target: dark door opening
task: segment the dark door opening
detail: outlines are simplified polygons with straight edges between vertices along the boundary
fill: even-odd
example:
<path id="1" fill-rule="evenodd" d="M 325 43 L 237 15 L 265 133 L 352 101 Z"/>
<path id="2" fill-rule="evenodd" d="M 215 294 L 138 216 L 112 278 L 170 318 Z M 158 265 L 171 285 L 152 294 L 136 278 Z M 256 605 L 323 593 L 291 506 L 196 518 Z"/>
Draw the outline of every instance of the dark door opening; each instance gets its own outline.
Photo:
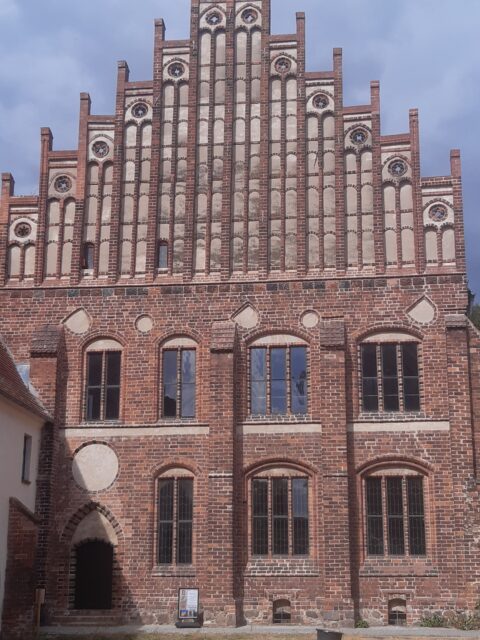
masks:
<path id="1" fill-rule="evenodd" d="M 112 609 L 112 582 L 113 560 L 113 546 L 103 541 L 91 541 L 77 546 L 76 553 L 75 594 L 75 609 Z"/>

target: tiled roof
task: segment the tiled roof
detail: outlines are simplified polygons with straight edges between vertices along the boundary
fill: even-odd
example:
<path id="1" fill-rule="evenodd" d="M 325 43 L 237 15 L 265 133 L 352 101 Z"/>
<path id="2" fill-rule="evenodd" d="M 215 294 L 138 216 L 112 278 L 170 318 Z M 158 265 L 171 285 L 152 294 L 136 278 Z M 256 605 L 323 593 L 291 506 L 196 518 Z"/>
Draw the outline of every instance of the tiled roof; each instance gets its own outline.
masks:
<path id="1" fill-rule="evenodd" d="M 12 355 L 0 335 L 0 394 L 16 404 L 41 417 L 47 421 L 52 419 L 40 402 L 32 393 L 24 383 L 18 371 L 12 356 Z"/>

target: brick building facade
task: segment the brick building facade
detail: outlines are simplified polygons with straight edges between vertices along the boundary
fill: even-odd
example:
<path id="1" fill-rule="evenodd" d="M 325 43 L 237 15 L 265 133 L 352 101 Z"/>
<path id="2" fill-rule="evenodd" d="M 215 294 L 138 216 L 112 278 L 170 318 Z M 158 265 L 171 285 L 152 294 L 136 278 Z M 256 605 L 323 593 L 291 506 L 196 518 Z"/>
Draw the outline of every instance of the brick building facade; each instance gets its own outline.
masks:
<path id="1" fill-rule="evenodd" d="M 480 518 L 477 483 L 480 425 L 480 334 L 466 321 L 467 297 L 459 151 L 451 152 L 451 176 L 424 178 L 420 176 L 418 113 L 412 109 L 408 134 L 381 135 L 379 84 L 372 81 L 370 105 L 342 105 L 342 50 L 334 50 L 332 71 L 305 72 L 305 16 L 298 12 L 294 35 L 270 35 L 270 0 L 192 1 L 190 40 L 167 41 L 163 21 L 155 22 L 153 81 L 130 81 L 127 63 L 119 62 L 115 115 L 91 115 L 89 95 L 81 94 L 78 150 L 53 151 L 51 130 L 42 128 L 39 196 L 15 196 L 13 176 L 3 173 L 0 215 L 0 309 L 2 332 L 19 362 L 29 364 L 31 381 L 56 423 L 42 451 L 52 475 L 44 482 L 37 514 L 41 523 L 37 556 L 37 588 L 46 588 L 45 623 L 164 623 L 175 620 L 178 588 L 198 586 L 205 623 L 229 625 L 287 619 L 300 623 L 351 623 L 359 617 L 383 624 L 397 616 L 411 623 L 432 609 L 472 609 L 480 596 Z"/>

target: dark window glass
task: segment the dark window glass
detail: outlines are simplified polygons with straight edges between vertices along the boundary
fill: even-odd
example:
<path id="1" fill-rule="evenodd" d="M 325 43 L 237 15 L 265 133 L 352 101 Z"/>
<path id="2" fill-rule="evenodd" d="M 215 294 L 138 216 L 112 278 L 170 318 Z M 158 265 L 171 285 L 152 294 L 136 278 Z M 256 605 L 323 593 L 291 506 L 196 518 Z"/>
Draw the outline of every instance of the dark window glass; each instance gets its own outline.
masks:
<path id="1" fill-rule="evenodd" d="M 165 270 L 168 268 L 168 243 L 161 241 L 158 246 L 158 266 L 157 264 L 158 269 Z"/>
<path id="2" fill-rule="evenodd" d="M 93 270 L 94 266 L 94 245 L 91 243 L 85 243 L 83 246 L 83 253 L 82 268 L 84 269 Z"/>
<path id="3" fill-rule="evenodd" d="M 177 533 L 178 537 L 177 546 L 177 564 L 190 564 L 192 561 L 192 529 L 193 507 L 193 480 L 189 478 L 178 479 L 177 514 Z"/>
<path id="4" fill-rule="evenodd" d="M 382 344 L 381 349 L 382 375 L 384 411 L 399 411 L 398 375 L 397 362 L 397 354 L 396 345 L 392 344 Z"/>
<path id="5" fill-rule="evenodd" d="M 159 481 L 159 525 L 158 548 L 158 562 L 161 564 L 170 564 L 172 561 L 173 535 L 174 481 L 173 478 Z"/>
<path id="6" fill-rule="evenodd" d="M 419 376 L 418 367 L 418 349 L 416 343 L 406 343 L 402 345 L 403 384 L 404 396 L 404 406 L 406 411 L 418 411 L 420 407 Z"/>
<path id="7" fill-rule="evenodd" d="M 182 366 L 181 379 L 181 417 L 195 417 L 195 403 L 196 365 L 196 354 L 195 350 L 181 350 L 181 357 Z"/>
<path id="8" fill-rule="evenodd" d="M 273 535 L 272 548 L 273 554 L 278 555 L 288 554 L 288 478 L 272 478 L 272 537 Z"/>
<path id="9" fill-rule="evenodd" d="M 108 352 L 105 354 L 106 360 L 106 373 L 105 396 L 105 420 L 118 419 L 119 415 L 120 395 L 120 382 L 121 360 L 121 352 Z"/>
<path id="10" fill-rule="evenodd" d="M 402 478 L 394 477 L 386 477 L 387 504 L 388 540 L 389 553 L 392 555 L 404 555 L 405 551 L 404 536 L 403 502 L 402 487 Z"/>
<path id="11" fill-rule="evenodd" d="M 32 436 L 25 434 L 24 437 L 23 453 L 22 460 L 22 482 L 26 483 L 30 482 L 31 461 L 32 441 Z"/>
<path id="12" fill-rule="evenodd" d="M 285 414 L 287 411 L 287 391 L 286 368 L 286 348 L 272 348 L 270 352 L 270 364 L 271 386 L 270 392 L 271 414 Z"/>
<path id="13" fill-rule="evenodd" d="M 298 555 L 307 555 L 309 550 L 308 508 L 308 480 L 305 478 L 297 478 L 292 480 L 292 506 L 293 528 L 293 554 Z"/>
<path id="14" fill-rule="evenodd" d="M 168 350 L 163 352 L 163 413 L 164 417 L 176 417 L 177 413 L 177 350 Z"/>
<path id="15" fill-rule="evenodd" d="M 291 347 L 290 352 L 291 394 L 291 411 L 295 414 L 305 414 L 307 411 L 307 364 L 306 360 L 307 356 L 307 351 L 305 347 Z"/>
<path id="16" fill-rule="evenodd" d="M 378 388 L 377 369 L 376 348 L 376 344 L 364 344 L 362 347 L 362 375 L 363 397 L 363 409 L 366 411 L 378 411 Z"/>
<path id="17" fill-rule="evenodd" d="M 87 420 L 99 420 L 101 417 L 101 402 L 102 380 L 103 358 L 103 353 L 92 352 L 87 354 L 87 388 L 86 411 L 86 416 Z"/>
<path id="18" fill-rule="evenodd" d="M 264 479 L 254 479 L 252 482 L 252 538 L 252 551 L 254 555 L 268 555 L 268 480 Z"/>
<path id="19" fill-rule="evenodd" d="M 409 533 L 409 546 L 411 555 L 426 555 L 425 527 L 424 512 L 423 483 L 423 477 L 408 477 L 407 482 L 408 521 Z"/>
<path id="20" fill-rule="evenodd" d="M 371 477 L 366 479 L 366 502 L 367 524 L 367 550 L 369 555 L 383 555 L 384 551 L 383 532 L 382 486 L 380 478 Z"/>
<path id="21" fill-rule="evenodd" d="M 253 348 L 251 351 L 251 413 L 255 415 L 265 415 L 267 411 L 266 401 L 267 395 L 266 357 L 267 351 L 265 348 Z"/>

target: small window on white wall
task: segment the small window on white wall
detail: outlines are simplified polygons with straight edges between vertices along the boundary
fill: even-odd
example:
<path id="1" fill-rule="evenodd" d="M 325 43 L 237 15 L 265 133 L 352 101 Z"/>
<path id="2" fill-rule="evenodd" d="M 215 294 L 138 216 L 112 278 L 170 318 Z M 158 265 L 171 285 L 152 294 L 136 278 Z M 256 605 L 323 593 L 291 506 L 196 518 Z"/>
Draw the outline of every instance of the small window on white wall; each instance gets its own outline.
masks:
<path id="1" fill-rule="evenodd" d="M 31 479 L 31 462 L 32 440 L 32 436 L 25 434 L 24 437 L 23 451 L 22 464 L 22 483 L 30 483 Z"/>

